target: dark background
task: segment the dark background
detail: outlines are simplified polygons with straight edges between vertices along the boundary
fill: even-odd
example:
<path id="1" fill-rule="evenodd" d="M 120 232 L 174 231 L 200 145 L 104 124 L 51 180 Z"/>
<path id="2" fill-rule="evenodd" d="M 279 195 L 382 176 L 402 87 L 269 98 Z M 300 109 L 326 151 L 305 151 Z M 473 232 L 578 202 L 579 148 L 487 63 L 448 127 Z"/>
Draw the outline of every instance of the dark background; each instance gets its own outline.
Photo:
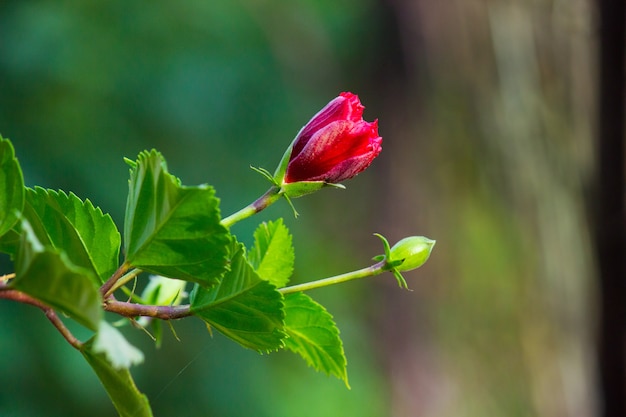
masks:
<path id="1" fill-rule="evenodd" d="M 598 84 L 598 10 L 587 1 L 388 0 L 208 1 L 122 1 L 94 2 L 5 0 L 0 7 L 0 133 L 14 144 L 27 184 L 75 192 L 111 214 L 121 229 L 129 170 L 122 157 L 134 158 L 141 150 L 155 148 L 164 154 L 171 172 L 190 185 L 208 182 L 216 187 L 224 216 L 256 199 L 268 185 L 249 165 L 273 169 L 299 128 L 341 90 L 357 93 L 366 107 L 365 120 L 379 119 L 384 151 L 368 170 L 346 184 L 346 191 L 328 190 L 294 201 L 301 216 L 295 220 L 284 201 L 232 229 L 248 245 L 258 221 L 282 216 L 294 235 L 296 266 L 293 282 L 307 281 L 363 267 L 382 249 L 373 232 L 387 236 L 392 243 L 407 235 L 425 235 L 438 241 L 428 265 L 406 275 L 412 292 L 399 290 L 391 274 L 310 293 L 334 315 L 345 343 L 351 387 L 308 368 L 302 360 L 287 352 L 261 356 L 217 335 L 211 338 L 200 321 L 188 320 L 175 324 L 181 343 L 168 334 L 160 351 L 141 331 L 126 331 L 128 338 L 146 353 L 146 363 L 133 369 L 139 388 L 148 394 L 156 416 L 358 417 L 477 416 L 591 416 L 600 414 L 602 399 L 596 356 L 598 306 L 597 265 L 591 223 Z M 90 368 L 35 309 L 6 301 L 0 304 L 0 416 L 112 416 L 115 412 Z M 1 258 L 0 274 L 13 270 L 5 258 Z"/>

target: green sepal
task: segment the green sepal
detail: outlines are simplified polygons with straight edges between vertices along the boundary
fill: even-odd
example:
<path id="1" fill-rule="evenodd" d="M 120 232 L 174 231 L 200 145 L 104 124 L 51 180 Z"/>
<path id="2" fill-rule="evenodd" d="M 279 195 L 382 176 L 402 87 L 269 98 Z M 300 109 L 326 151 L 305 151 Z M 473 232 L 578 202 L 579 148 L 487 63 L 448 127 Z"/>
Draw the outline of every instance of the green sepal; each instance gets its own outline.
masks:
<path id="1" fill-rule="evenodd" d="M 423 265 L 427 260 L 436 242 L 423 236 L 416 236 L 404 238 L 390 248 L 389 244 L 386 238 L 379 234 L 375 233 L 374 235 L 380 238 L 384 248 L 384 255 L 375 255 L 372 259 L 379 262 L 385 262 L 381 269 L 392 272 L 398 283 L 401 288 L 408 289 L 408 286 L 401 272 L 413 270 Z"/>
<path id="2" fill-rule="evenodd" d="M 283 347 L 285 337 L 284 328 L 284 300 L 282 294 L 269 282 L 260 278 L 246 260 L 244 246 L 233 239 L 229 256 L 231 268 L 220 280 L 218 284 L 209 289 L 196 286 L 190 294 L 191 306 L 191 312 L 228 337 L 245 347 L 261 352 L 268 352 Z"/>
<path id="3" fill-rule="evenodd" d="M 115 343 L 119 341 L 120 333 L 112 337 L 105 332 L 99 333 L 83 344 L 81 351 L 83 356 L 95 372 L 108 394 L 120 417 L 152 417 L 153 415 L 149 402 L 146 396 L 138 390 L 128 368 L 120 365 L 120 360 L 114 365 L 111 361 L 111 357 L 122 357 L 129 354 L 127 350 L 115 353 Z"/>
<path id="4" fill-rule="evenodd" d="M 384 250 L 384 254 L 382 255 L 378 255 L 372 258 L 372 259 L 377 261 L 381 261 L 384 259 L 389 259 L 390 253 L 390 246 L 387 239 L 385 237 L 378 233 L 374 233 L 374 236 L 378 237 L 381 241 L 383 245 Z"/>
<path id="5" fill-rule="evenodd" d="M 265 222 L 259 225 L 254 234 L 255 244 L 250 250 L 248 256 L 248 260 L 259 276 L 263 279 L 268 281 L 278 288 L 284 287 L 288 282 L 293 271 L 295 258 L 294 249 L 292 245 L 292 237 L 284 224 L 282 218 L 275 221 Z"/>
<path id="6" fill-rule="evenodd" d="M 103 314 L 101 307 L 102 301 L 98 288 L 94 283 L 96 279 L 91 270 L 77 266 L 70 260 L 66 254 L 48 246 L 44 246 L 38 239 L 27 220 L 23 219 L 21 227 L 22 231 L 20 246 L 16 258 L 15 271 L 16 275 L 10 286 L 66 314 L 73 319 L 92 330 L 96 331 Z"/>
<path id="7" fill-rule="evenodd" d="M 18 221 L 24 206 L 25 196 L 23 175 L 19 163 L 15 156 L 14 148 L 9 140 L 3 138 L 0 134 L 0 237 L 8 232 Z"/>
<path id="8" fill-rule="evenodd" d="M 317 370 L 336 377 L 345 382 L 346 386 L 349 388 L 347 373 L 347 362 L 338 329 L 331 316 L 324 307 L 302 292 L 285 295 L 285 330 L 289 336 L 285 341 L 285 347 L 298 354 L 312 367 Z"/>
<path id="9" fill-rule="evenodd" d="M 280 184 L 283 182 L 290 159 L 294 144 L 297 138 L 297 134 L 296 137 L 289 146 L 284 153 L 276 169 L 273 177 L 276 184 Z"/>
<path id="10" fill-rule="evenodd" d="M 313 193 L 325 187 L 329 187 L 341 189 L 346 189 L 342 184 L 337 184 L 329 183 L 322 181 L 300 181 L 302 182 L 284 183 L 281 186 L 281 191 L 286 197 L 293 198 L 297 198 L 309 194 Z"/>
<path id="11" fill-rule="evenodd" d="M 277 187 L 280 187 L 280 183 L 278 183 L 272 175 L 267 169 L 259 167 L 250 166 L 251 169 L 258 173 L 271 183 L 273 185 Z"/>
<path id="12" fill-rule="evenodd" d="M 218 282 L 221 275 L 228 269 L 227 258 L 229 239 L 229 231 L 220 224 L 219 201 L 213 188 L 207 185 L 192 186 L 183 186 L 179 179 L 168 173 L 165 160 L 161 154 L 154 150 L 140 153 L 136 162 L 127 161 L 131 167 L 124 231 L 124 240 L 126 251 L 126 263 L 151 273 L 197 283 L 206 287 L 210 287 Z"/>

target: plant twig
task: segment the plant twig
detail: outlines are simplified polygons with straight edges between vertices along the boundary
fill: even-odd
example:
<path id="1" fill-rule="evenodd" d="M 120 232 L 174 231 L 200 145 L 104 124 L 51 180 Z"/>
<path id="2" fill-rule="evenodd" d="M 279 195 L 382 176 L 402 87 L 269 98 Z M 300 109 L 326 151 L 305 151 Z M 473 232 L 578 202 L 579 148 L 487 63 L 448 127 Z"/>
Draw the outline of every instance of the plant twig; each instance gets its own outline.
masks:
<path id="1" fill-rule="evenodd" d="M 191 305 L 166 306 L 137 304 L 128 302 L 117 301 L 112 296 L 105 300 L 104 305 L 105 311 L 113 312 L 126 317 L 134 317 L 141 316 L 157 318 L 165 320 L 171 320 L 183 318 L 192 315 L 191 309 Z"/>
<path id="2" fill-rule="evenodd" d="M 119 278 L 111 287 L 107 292 L 103 294 L 103 298 L 107 298 L 117 290 L 132 280 L 136 278 L 136 276 L 144 272 L 140 269 L 135 268 L 130 271 Z"/>
<path id="3" fill-rule="evenodd" d="M 111 289 L 116 283 L 125 273 L 129 267 L 126 263 L 123 263 L 115 272 L 100 288 L 100 292 L 105 299 L 111 291 Z"/>
<path id="4" fill-rule="evenodd" d="M 78 340 L 68 329 L 53 309 L 40 301 L 28 295 L 16 290 L 7 290 L 5 291 L 0 291 L 0 298 L 8 299 L 22 303 L 32 305 L 42 310 L 48 319 L 67 341 L 70 345 L 78 350 L 82 350 L 83 343 Z"/>

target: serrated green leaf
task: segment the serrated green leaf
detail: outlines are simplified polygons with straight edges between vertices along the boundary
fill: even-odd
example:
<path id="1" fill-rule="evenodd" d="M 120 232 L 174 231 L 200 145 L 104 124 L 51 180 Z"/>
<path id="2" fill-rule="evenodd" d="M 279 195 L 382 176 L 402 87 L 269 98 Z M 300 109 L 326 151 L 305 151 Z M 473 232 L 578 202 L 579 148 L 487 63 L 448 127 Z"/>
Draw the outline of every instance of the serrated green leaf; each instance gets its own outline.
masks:
<path id="1" fill-rule="evenodd" d="M 285 296 L 285 330 L 289 336 L 285 341 L 285 347 L 300 355 L 309 365 L 318 371 L 322 371 L 329 375 L 333 375 L 345 382 L 348 387 L 347 368 L 347 362 L 338 330 L 331 316 L 324 307 L 313 300 L 308 295 L 301 293 L 294 293 Z"/>
<path id="2" fill-rule="evenodd" d="M 54 308 L 62 311 L 69 316 L 92 330 L 96 330 L 103 314 L 101 307 L 101 298 L 97 287 L 94 283 L 95 278 L 90 270 L 76 266 L 71 261 L 64 253 L 45 246 L 38 240 L 27 221 L 23 220 L 21 242 L 16 261 L 16 277 L 11 283 L 11 287 L 35 298 Z"/>
<path id="3" fill-rule="evenodd" d="M 107 280 L 117 268 L 119 260 L 119 251 L 121 239 L 120 235 L 110 216 L 103 213 L 88 200 L 83 201 L 73 193 L 67 194 L 62 191 L 47 190 L 40 187 L 33 189 L 27 189 L 24 216 L 30 223 L 38 239 L 45 245 L 51 246 L 60 251 L 65 252 L 74 265 L 93 271 L 94 282 L 98 285 Z"/>
<path id="4" fill-rule="evenodd" d="M 260 224 L 254 234 L 255 242 L 249 253 L 249 261 L 259 276 L 263 279 L 267 280 L 278 288 L 284 287 L 287 283 L 293 271 L 295 257 L 292 242 L 292 237 L 284 224 L 282 218 L 278 220 Z"/>
<path id="5" fill-rule="evenodd" d="M 120 417 L 153 417 L 148 398 L 138 390 L 130 373 L 128 368 L 114 366 L 107 358 L 105 354 L 97 351 L 94 347 L 94 338 L 84 343 L 81 352 L 100 380 L 113 403 Z"/>
<path id="6" fill-rule="evenodd" d="M 206 322 L 228 337 L 245 347 L 262 352 L 274 350 L 282 347 L 285 334 L 283 330 L 284 324 L 283 298 L 273 285 L 259 277 L 252 268 L 245 258 L 245 250 L 242 244 L 233 241 L 231 248 L 230 262 L 231 268 L 213 288 L 207 289 L 197 286 L 191 294 L 191 311 Z"/>
<path id="7" fill-rule="evenodd" d="M 125 217 L 124 238 L 126 253 L 126 262 L 131 265 L 156 274 L 198 283 L 203 286 L 209 287 L 217 283 L 227 268 L 226 260 L 229 241 L 229 231 L 220 224 L 219 202 L 212 187 L 205 185 L 190 187 L 181 185 L 179 179 L 168 173 L 165 161 L 161 154 L 154 151 L 141 153 L 136 163 L 131 164 L 128 198 Z"/>
<path id="8" fill-rule="evenodd" d="M 0 134 L 0 237 L 8 231 L 16 224 L 24 205 L 24 184 L 22 172 L 18 162 L 15 156 L 14 149 L 10 141 L 3 138 Z"/>

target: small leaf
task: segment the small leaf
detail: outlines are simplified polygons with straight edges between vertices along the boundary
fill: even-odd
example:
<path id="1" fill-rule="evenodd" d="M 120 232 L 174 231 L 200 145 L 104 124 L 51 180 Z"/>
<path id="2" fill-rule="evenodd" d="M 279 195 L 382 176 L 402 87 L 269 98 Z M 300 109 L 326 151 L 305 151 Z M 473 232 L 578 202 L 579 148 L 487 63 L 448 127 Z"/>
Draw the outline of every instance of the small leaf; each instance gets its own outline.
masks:
<path id="1" fill-rule="evenodd" d="M 262 223 L 254 233 L 255 243 L 248 256 L 250 263 L 261 278 L 267 280 L 278 288 L 284 287 L 287 283 L 293 271 L 294 260 L 295 256 L 292 244 L 292 238 L 287 228 L 283 223 L 282 219 L 279 219 L 274 222 Z"/>
<path id="2" fill-rule="evenodd" d="M 38 187 L 34 189 L 27 189 L 24 215 L 31 225 L 38 239 L 45 245 L 51 246 L 65 253 L 75 265 L 93 271 L 94 283 L 99 285 L 107 279 L 117 268 L 119 260 L 119 251 L 121 239 L 120 235 L 110 216 L 103 213 L 88 200 L 83 201 L 73 193 L 67 194 Z"/>
<path id="3" fill-rule="evenodd" d="M 64 253 L 43 245 L 38 240 L 27 221 L 23 219 L 22 224 L 23 233 L 16 263 L 16 277 L 11 283 L 11 287 L 35 298 L 54 308 L 59 309 L 80 323 L 93 330 L 97 329 L 102 316 L 101 299 L 97 286 L 94 284 L 95 278 L 90 270 L 75 266 Z"/>
<path id="4" fill-rule="evenodd" d="M 347 362 L 338 330 L 331 315 L 319 304 L 303 293 L 294 293 L 285 296 L 285 329 L 289 337 L 285 341 L 285 347 L 302 356 L 309 365 L 318 371 L 322 371 L 329 375 L 333 375 L 345 382 L 348 387 L 347 368 Z"/>
<path id="5" fill-rule="evenodd" d="M 103 354 L 114 369 L 130 368 L 131 365 L 136 365 L 142 363 L 144 359 L 143 353 L 138 349 L 130 344 L 118 330 L 103 320 L 99 324 L 98 331 L 93 340 L 92 351 L 98 354 Z"/>
<path id="6" fill-rule="evenodd" d="M 219 202 L 212 187 L 205 185 L 192 187 L 182 186 L 180 180 L 168 173 L 166 163 L 161 154 L 154 151 L 141 153 L 136 162 L 131 163 L 131 169 L 124 230 L 125 236 L 126 262 L 131 265 L 156 274 L 198 283 L 206 287 L 216 284 L 227 268 L 226 258 L 229 239 L 228 230 L 220 224 Z"/>
<path id="7" fill-rule="evenodd" d="M 147 397 L 138 390 L 127 367 L 115 367 L 107 358 L 106 354 L 98 351 L 95 345 L 94 339 L 99 336 L 96 336 L 85 343 L 81 352 L 95 372 L 103 385 L 114 405 L 120 417 L 152 417 L 153 415 Z"/>
<path id="8" fill-rule="evenodd" d="M 272 284 L 259 278 L 245 258 L 244 248 L 242 244 L 233 241 L 230 258 L 231 268 L 220 280 L 219 284 L 210 289 L 196 287 L 191 295 L 191 311 L 206 322 L 228 337 L 245 347 L 262 352 L 274 350 L 282 347 L 285 334 L 283 330 L 284 324 L 283 297 Z"/>
<path id="9" fill-rule="evenodd" d="M 15 156 L 14 149 L 10 141 L 3 138 L 0 134 L 0 237 L 8 231 L 16 224 L 24 205 L 24 184 L 22 172 L 18 162 Z"/>

